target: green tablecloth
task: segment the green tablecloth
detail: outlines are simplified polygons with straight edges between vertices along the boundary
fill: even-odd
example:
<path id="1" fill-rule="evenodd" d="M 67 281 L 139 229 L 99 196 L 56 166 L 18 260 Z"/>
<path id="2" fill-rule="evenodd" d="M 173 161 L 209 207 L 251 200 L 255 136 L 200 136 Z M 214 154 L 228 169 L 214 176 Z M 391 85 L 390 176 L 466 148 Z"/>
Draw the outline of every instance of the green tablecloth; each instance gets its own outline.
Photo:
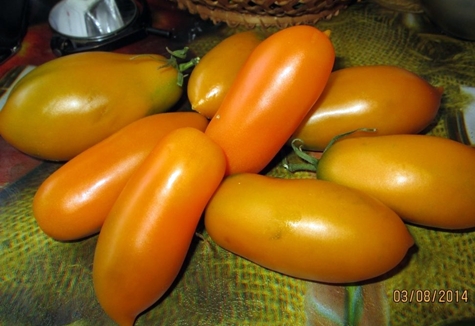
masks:
<path id="1" fill-rule="evenodd" d="M 202 226 L 199 230 L 206 240 L 196 237 L 188 259 L 174 285 L 158 303 L 138 318 L 137 325 L 347 325 L 437 325 L 475 316 L 475 232 L 444 232 L 413 226 L 408 227 L 417 244 L 398 268 L 375 280 L 350 286 L 336 286 L 304 281 L 271 272 L 219 248 L 208 238 Z M 14 326 L 41 325 L 113 325 L 96 300 L 92 285 L 92 264 L 96 237 L 73 243 L 62 243 L 50 239 L 39 230 L 32 215 L 32 198 L 40 183 L 61 165 L 43 162 L 26 175 L 0 189 L 0 325 Z M 462 41 L 441 34 L 426 18 L 417 1 L 379 1 L 358 2 L 330 20 L 317 22 L 317 28 L 331 30 L 337 56 L 337 67 L 377 64 L 395 64 L 419 74 L 433 84 L 444 87 L 445 91 L 438 120 L 427 133 L 449 138 L 448 116 L 471 105 L 472 99 L 465 90 L 475 86 L 475 42 Z M 197 55 L 202 55 L 223 38 L 237 31 L 226 26 L 218 26 L 189 40 L 189 46 Z M 310 177 L 304 173 L 291 174 L 285 171 L 278 160 L 269 167 L 269 174 L 282 177 Z M 425 290 L 445 302 L 435 302 L 423 295 Z M 146 49 L 162 49 L 161 45 L 148 40 Z M 404 299 L 405 292 L 415 294 L 411 303 Z M 172 11 L 173 15 L 191 17 L 186 13 Z M 357 318 L 350 318 L 350 309 Z"/>

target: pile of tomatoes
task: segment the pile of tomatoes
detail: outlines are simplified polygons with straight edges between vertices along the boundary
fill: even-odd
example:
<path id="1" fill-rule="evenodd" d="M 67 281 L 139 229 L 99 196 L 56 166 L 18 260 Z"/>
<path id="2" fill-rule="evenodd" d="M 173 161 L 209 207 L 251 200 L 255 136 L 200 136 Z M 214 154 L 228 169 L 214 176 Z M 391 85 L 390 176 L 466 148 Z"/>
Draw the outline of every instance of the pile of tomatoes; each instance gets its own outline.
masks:
<path id="1" fill-rule="evenodd" d="M 333 71 L 335 53 L 329 33 L 309 26 L 293 26 L 264 37 L 250 31 L 236 34 L 223 41 L 204 56 L 191 73 L 187 93 L 194 112 L 166 112 L 138 118 L 72 158 L 46 180 L 35 195 L 33 209 L 38 224 L 46 234 L 60 241 L 76 240 L 99 233 L 93 268 L 94 287 L 101 306 L 119 325 L 132 325 L 138 315 L 164 295 L 181 269 L 199 220 L 204 216 L 205 228 L 211 239 L 220 246 L 266 268 L 295 277 L 319 282 L 346 283 L 367 280 L 386 273 L 400 263 L 414 241 L 405 223 L 443 229 L 467 229 L 475 226 L 475 149 L 451 140 L 421 134 L 436 118 L 443 91 L 403 68 L 388 66 L 354 67 Z M 291 146 L 302 160 L 299 165 L 284 164 L 289 170 L 306 169 L 316 172 L 316 179 L 278 179 L 261 173 L 284 146 Z M 9 112 L 0 112 L 0 122 L 9 120 Z"/>

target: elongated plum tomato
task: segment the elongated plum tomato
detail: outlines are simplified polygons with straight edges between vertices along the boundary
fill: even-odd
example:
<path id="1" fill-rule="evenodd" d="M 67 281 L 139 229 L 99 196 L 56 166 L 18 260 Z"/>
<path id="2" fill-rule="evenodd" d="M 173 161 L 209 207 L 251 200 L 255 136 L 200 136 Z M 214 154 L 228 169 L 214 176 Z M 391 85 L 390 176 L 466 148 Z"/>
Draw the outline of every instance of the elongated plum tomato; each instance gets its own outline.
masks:
<path id="1" fill-rule="evenodd" d="M 334 182 L 363 191 L 379 199 L 399 214 L 405 221 L 420 225 L 444 229 L 461 229 L 475 227 L 475 149 L 455 141 L 439 137 L 424 135 L 388 135 L 386 136 L 372 137 L 344 138 L 336 142 L 325 151 L 318 164 L 317 175 L 320 179 Z"/>
<path id="2" fill-rule="evenodd" d="M 170 66 L 165 67 L 167 58 L 157 55 L 134 55 L 104 52 L 85 52 L 57 58 L 39 66 L 22 78 L 14 88 L 0 114 L 0 133 L 5 140 L 24 153 L 46 160 L 66 161 L 132 122 L 147 115 L 167 111 L 180 99 L 183 88 L 177 85 L 178 70 Z"/>
<path id="3" fill-rule="evenodd" d="M 132 174 L 161 139 L 170 132 L 181 127 L 193 127 L 203 132 L 207 124 L 207 119 L 195 112 L 168 112 L 142 118 L 132 123 L 95 145 L 84 151 L 62 166 L 45 180 L 39 188 L 34 197 L 33 204 L 33 213 L 40 228 L 48 235 L 58 240 L 68 241 L 82 238 L 97 233 L 101 227 L 114 202 Z"/>
<path id="4" fill-rule="evenodd" d="M 205 211 L 205 227 L 212 240 L 222 247 L 255 263 L 272 270 L 295 277 L 314 281 L 341 283 L 361 281 L 381 275 L 398 265 L 413 244 L 413 239 L 401 219 L 390 209 L 379 201 L 362 192 L 332 183 L 314 179 L 280 179 L 257 174 L 236 174 L 226 178 L 213 197 Z"/>
<path id="5" fill-rule="evenodd" d="M 196 227 L 205 207 L 222 180 L 225 169 L 225 158 L 221 148 L 202 132 L 194 128 L 180 128 L 170 133 L 157 145 L 146 159 L 134 173 L 119 196 L 105 222 L 99 236 L 94 258 L 93 273 L 94 288 L 99 302 L 108 315 L 120 325 L 132 325 L 137 316 L 160 298 L 170 286 L 176 277 L 182 265 L 195 232 Z"/>
<path id="6" fill-rule="evenodd" d="M 192 71 L 189 78 L 187 89 L 188 96 L 192 109 L 202 114 L 208 118 L 212 118 L 220 106 L 232 83 L 235 79 L 239 71 L 253 50 L 262 41 L 263 36 L 254 31 L 238 32 L 230 36 L 223 40 L 203 56 L 200 61 Z"/>
<path id="7" fill-rule="evenodd" d="M 294 26 L 279 31 L 262 41 L 254 50 L 239 72 L 218 110 L 210 122 L 205 133 L 222 147 L 227 159 L 227 175 L 242 172 L 260 172 L 272 159 L 287 141 L 321 94 L 332 70 L 335 54 L 333 46 L 326 34 L 311 26 Z"/>
<path id="8" fill-rule="evenodd" d="M 290 139 L 300 138 L 303 142 L 303 148 L 310 150 L 319 151 L 323 150 L 335 136 L 361 128 L 374 128 L 378 130 L 373 135 L 418 133 L 428 126 L 435 118 L 439 109 L 443 89 L 434 87 L 416 74 L 400 67 L 383 65 L 343 68 L 332 73 L 322 94 Z M 369 134 L 362 132 L 356 132 L 347 137 L 355 137 Z"/>

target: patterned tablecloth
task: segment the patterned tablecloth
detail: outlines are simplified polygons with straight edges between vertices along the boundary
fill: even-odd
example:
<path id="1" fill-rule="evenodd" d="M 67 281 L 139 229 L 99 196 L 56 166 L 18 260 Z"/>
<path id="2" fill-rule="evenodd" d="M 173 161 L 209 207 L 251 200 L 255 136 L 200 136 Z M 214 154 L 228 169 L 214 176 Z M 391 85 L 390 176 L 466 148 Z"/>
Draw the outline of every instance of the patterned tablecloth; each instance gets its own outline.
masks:
<path id="1" fill-rule="evenodd" d="M 211 242 L 195 238 L 187 261 L 171 290 L 153 307 L 138 318 L 137 325 L 378 325 L 454 325 L 459 321 L 472 318 L 471 326 L 475 323 L 475 233 L 471 230 L 456 232 L 444 232 L 408 225 L 416 245 L 399 267 L 380 278 L 360 284 L 337 286 L 304 281 L 271 272 L 221 249 Z M 39 230 L 32 215 L 32 198 L 41 182 L 61 165 L 57 163 L 43 162 L 23 155 L 0 139 L 0 325 L 12 326 L 87 325 L 113 325 L 96 300 L 92 285 L 91 272 L 96 236 L 78 242 L 64 243 L 50 239 Z M 473 97 L 475 84 L 475 43 L 452 38 L 441 33 L 426 17 L 419 3 L 414 0 L 375 0 L 356 3 L 332 19 L 318 22 L 316 26 L 321 29 L 331 29 L 337 56 L 337 68 L 373 64 L 395 64 L 419 74 L 433 84 L 444 87 L 445 91 L 437 122 L 426 132 L 443 137 L 457 137 L 458 132 L 452 123 L 453 117 L 474 105 Z M 143 40 L 118 50 L 127 53 L 165 53 L 166 46 L 179 48 L 186 44 L 198 55 L 202 55 L 224 38 L 240 30 L 221 25 L 216 26 L 186 12 L 177 10 L 173 2 L 151 1 L 155 27 L 173 29 L 178 36 L 171 39 L 150 35 Z M 51 31 L 45 23 L 31 24 L 20 52 L 0 67 L 0 76 L 17 65 L 38 65 L 54 58 L 49 45 Z M 274 162 L 266 171 L 273 176 L 302 178 L 311 176 L 305 173 L 290 174 L 283 169 L 280 162 Z M 209 240 L 204 230 L 199 228 L 204 238 Z"/>

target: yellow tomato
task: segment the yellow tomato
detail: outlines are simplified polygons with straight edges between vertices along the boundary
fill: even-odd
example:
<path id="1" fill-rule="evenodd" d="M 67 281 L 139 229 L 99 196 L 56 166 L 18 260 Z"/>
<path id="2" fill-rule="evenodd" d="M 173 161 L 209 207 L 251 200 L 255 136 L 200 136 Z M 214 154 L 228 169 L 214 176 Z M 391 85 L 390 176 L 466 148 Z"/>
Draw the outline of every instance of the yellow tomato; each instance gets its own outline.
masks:
<path id="1" fill-rule="evenodd" d="M 383 65 L 343 68 L 332 73 L 322 94 L 293 135 L 291 139 L 298 138 L 302 140 L 306 149 L 317 151 L 322 151 L 335 136 L 360 128 L 374 128 L 378 130 L 373 135 L 416 133 L 421 131 L 434 121 L 439 108 L 443 90 L 433 86 L 417 75 L 401 67 Z M 348 137 L 367 135 L 367 133 L 357 132 Z"/>
<path id="2" fill-rule="evenodd" d="M 219 43 L 202 57 L 200 61 L 190 74 L 187 90 L 192 109 L 202 114 L 208 118 L 212 118 L 221 104 L 222 101 L 236 77 L 238 72 L 254 49 L 261 41 L 263 37 L 254 31 L 247 31 L 234 34 Z"/>
<path id="3" fill-rule="evenodd" d="M 317 173 L 318 178 L 334 182 L 363 191 L 379 199 L 399 214 L 404 220 L 415 224 L 444 229 L 461 229 L 475 227 L 475 148 L 445 138 L 422 135 L 386 135 L 388 136 L 371 137 L 345 138 L 336 142 L 325 151 L 318 164 Z"/>
<path id="4" fill-rule="evenodd" d="M 169 110 L 181 97 L 182 88 L 177 85 L 178 71 L 173 66 L 161 67 L 166 64 L 166 58 L 158 55 L 132 55 L 104 52 L 84 52 L 55 59 L 36 68 L 20 80 L 14 88 L 0 114 L 0 133 L 5 140 L 18 149 L 30 155 L 43 159 L 61 161 L 68 160 L 130 123 L 147 115 Z"/>
<path id="5" fill-rule="evenodd" d="M 279 179 L 256 174 L 236 174 L 226 178 L 210 201 L 205 211 L 205 227 L 213 241 L 222 247 L 255 263 L 272 270 L 299 278 L 317 281 L 336 283 L 354 282 L 368 279 L 381 275 L 398 265 L 413 244 L 413 239 L 399 216 L 381 202 L 366 194 L 334 183 L 313 179 Z"/>

